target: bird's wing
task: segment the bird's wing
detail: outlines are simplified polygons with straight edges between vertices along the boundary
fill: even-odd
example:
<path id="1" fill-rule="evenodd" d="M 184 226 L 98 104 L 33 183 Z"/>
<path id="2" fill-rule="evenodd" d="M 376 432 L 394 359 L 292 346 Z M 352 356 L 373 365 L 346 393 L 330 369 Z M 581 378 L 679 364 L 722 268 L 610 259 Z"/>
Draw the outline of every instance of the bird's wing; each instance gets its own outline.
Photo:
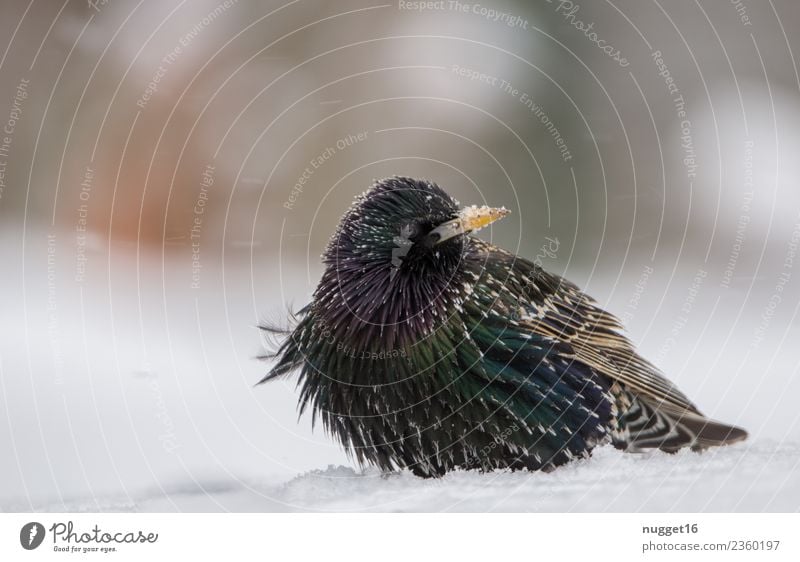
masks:
<path id="1" fill-rule="evenodd" d="M 632 344 L 622 333 L 623 327 L 617 318 L 600 308 L 594 300 L 569 281 L 546 271 L 532 262 L 482 242 L 479 246 L 486 254 L 484 263 L 501 263 L 500 272 L 487 277 L 487 282 L 497 284 L 505 295 L 518 295 L 517 310 L 505 303 L 510 320 L 538 335 L 570 345 L 576 359 L 638 394 L 647 397 L 658 407 L 669 406 L 678 411 L 700 414 L 694 404 L 650 363 L 637 354 Z M 502 299 L 498 299 L 494 306 L 504 306 Z"/>
<path id="2" fill-rule="evenodd" d="M 549 339 L 560 346 L 568 346 L 575 359 L 612 380 L 611 392 L 616 396 L 621 423 L 617 427 L 616 445 L 632 450 L 651 448 L 674 451 L 687 446 L 700 448 L 737 442 L 748 437 L 744 430 L 707 419 L 681 391 L 661 374 L 657 368 L 637 353 L 632 344 L 622 333 L 623 327 L 618 319 L 599 307 L 593 299 L 568 280 L 545 271 L 536 264 L 489 244 L 473 239 L 478 260 L 484 264 L 493 263 L 496 271 L 486 276 L 490 284 L 496 285 L 492 292 L 505 297 L 494 299 L 497 306 L 504 307 L 510 323 Z"/>
<path id="3" fill-rule="evenodd" d="M 650 448 L 674 451 L 687 446 L 699 448 L 736 442 L 745 439 L 747 434 L 744 430 L 708 419 L 697 408 L 680 390 L 662 375 L 656 367 L 636 353 L 632 344 L 623 334 L 623 327 L 617 318 L 600 308 L 594 300 L 569 281 L 545 271 L 534 263 L 483 242 L 476 242 L 477 257 L 484 264 L 494 264 L 495 271 L 486 276 L 487 282 L 495 285 L 491 293 L 505 297 L 495 299 L 494 305 L 503 308 L 509 322 L 570 349 L 575 359 L 612 380 L 611 392 L 616 398 L 619 423 L 615 429 L 614 441 L 617 446 L 631 450 Z"/>
<path id="4" fill-rule="evenodd" d="M 708 419 L 697 408 L 680 390 L 661 374 L 656 367 L 636 353 L 631 342 L 621 333 L 623 328 L 615 317 L 600 308 L 594 300 L 565 279 L 539 269 L 535 274 L 543 291 L 541 304 L 533 307 L 536 312 L 525 324 L 536 333 L 546 333 L 558 340 L 568 342 L 574 350 L 576 359 L 589 365 L 617 383 L 611 391 L 619 397 L 622 390 L 628 394 L 629 408 L 619 407 L 621 418 L 615 444 L 629 450 L 656 448 L 667 451 L 675 451 L 683 447 L 703 448 L 740 441 L 748 436 L 744 430 Z"/>

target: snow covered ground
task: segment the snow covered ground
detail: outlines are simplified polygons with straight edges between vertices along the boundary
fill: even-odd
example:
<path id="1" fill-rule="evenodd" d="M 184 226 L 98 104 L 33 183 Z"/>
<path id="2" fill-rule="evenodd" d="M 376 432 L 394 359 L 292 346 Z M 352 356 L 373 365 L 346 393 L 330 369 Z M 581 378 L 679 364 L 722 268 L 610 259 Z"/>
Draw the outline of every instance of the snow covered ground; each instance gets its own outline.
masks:
<path id="1" fill-rule="evenodd" d="M 91 248 L 86 281 L 74 281 L 74 248 L 71 236 L 55 236 L 52 275 L 48 272 L 48 242 L 43 233 L 29 233 L 23 260 L 17 231 L 4 235 L 3 258 L 11 273 L 0 279 L 4 322 L 0 323 L 0 511 L 340 511 L 798 511 L 800 507 L 800 426 L 796 307 L 800 286 L 792 282 L 781 295 L 785 304 L 769 315 L 764 339 L 755 338 L 774 283 L 773 273 L 722 290 L 712 280 L 714 270 L 695 290 L 696 267 L 652 272 L 645 291 L 639 291 L 643 269 L 638 263 L 625 268 L 620 277 L 574 278 L 617 314 L 625 314 L 631 337 L 709 416 L 745 427 L 752 437 L 743 444 L 702 453 L 627 455 L 609 448 L 598 449 L 593 457 L 548 473 L 453 473 L 440 480 L 420 480 L 407 473 L 386 475 L 357 467 L 319 430 L 312 432 L 308 418 L 297 419 L 295 388 L 291 379 L 254 388 L 266 366 L 253 358 L 261 351 L 257 318 L 282 314 L 285 302 L 305 303 L 319 272 L 263 259 L 256 265 L 230 251 L 224 256 L 206 254 L 200 289 L 191 289 L 189 254 L 139 255 L 129 246 L 109 248 L 98 242 Z"/>
<path id="2" fill-rule="evenodd" d="M 439 480 L 422 480 L 408 473 L 382 474 L 375 469 L 358 470 L 342 465 L 308 472 L 287 481 L 228 478 L 187 483 L 165 484 L 163 490 L 144 492 L 131 498 L 117 497 L 86 499 L 44 506 L 49 511 L 212 511 L 255 512 L 271 511 L 494 512 L 797 512 L 800 508 L 800 448 L 797 444 L 779 445 L 773 442 L 760 442 L 709 451 L 702 454 L 684 452 L 674 455 L 659 453 L 640 455 L 623 454 L 609 447 L 598 450 L 591 459 L 583 460 L 550 473 L 503 472 L 484 474 L 469 472 L 452 473 Z"/>

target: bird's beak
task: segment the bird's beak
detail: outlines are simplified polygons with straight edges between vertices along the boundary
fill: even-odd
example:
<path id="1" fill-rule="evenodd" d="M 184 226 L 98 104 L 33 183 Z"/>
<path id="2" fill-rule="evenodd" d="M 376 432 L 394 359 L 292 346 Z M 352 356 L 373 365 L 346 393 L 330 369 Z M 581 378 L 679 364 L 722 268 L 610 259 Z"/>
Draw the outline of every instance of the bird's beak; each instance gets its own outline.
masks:
<path id="1" fill-rule="evenodd" d="M 502 218 L 511 212 L 503 207 L 499 208 L 493 208 L 486 206 L 477 207 L 473 205 L 460 210 L 456 218 L 443 223 L 432 230 L 428 235 L 433 237 L 433 245 L 439 244 L 456 236 L 476 231 Z"/>

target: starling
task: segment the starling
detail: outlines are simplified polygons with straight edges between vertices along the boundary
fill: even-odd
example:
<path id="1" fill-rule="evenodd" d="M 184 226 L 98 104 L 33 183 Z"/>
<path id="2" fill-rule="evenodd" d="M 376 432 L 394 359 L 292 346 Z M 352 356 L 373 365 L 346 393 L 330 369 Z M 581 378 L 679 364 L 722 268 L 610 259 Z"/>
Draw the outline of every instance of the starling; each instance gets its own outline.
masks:
<path id="1" fill-rule="evenodd" d="M 573 459 L 588 457 L 595 446 L 610 443 L 624 451 L 701 449 L 745 440 L 746 431 L 705 418 L 691 401 L 635 350 L 623 333 L 621 323 L 575 285 L 529 261 L 470 235 L 509 213 L 504 208 L 464 207 L 433 182 L 396 176 L 377 182 L 357 199 L 340 222 L 322 257 L 325 269 L 311 302 L 293 315 L 293 327 L 261 326 L 267 331 L 286 335 L 275 351 L 267 355 L 275 364 L 260 383 L 299 372 L 299 412 L 309 410 L 360 464 L 373 464 L 386 471 L 408 469 L 420 477 L 438 477 L 454 469 L 550 470 Z"/>

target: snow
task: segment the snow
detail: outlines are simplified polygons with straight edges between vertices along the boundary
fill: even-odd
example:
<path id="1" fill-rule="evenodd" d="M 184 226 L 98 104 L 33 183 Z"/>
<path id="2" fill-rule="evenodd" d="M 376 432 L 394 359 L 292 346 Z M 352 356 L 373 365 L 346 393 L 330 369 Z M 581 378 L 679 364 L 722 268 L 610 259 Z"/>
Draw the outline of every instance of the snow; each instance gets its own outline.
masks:
<path id="1" fill-rule="evenodd" d="M 0 331 L 0 511 L 567 511 L 800 511 L 800 414 L 795 403 L 800 391 L 796 348 L 797 328 L 791 308 L 777 309 L 767 328 L 767 337 L 753 345 L 753 332 L 774 282 L 768 277 L 757 298 L 734 287 L 721 290 L 706 282 L 677 334 L 671 329 L 696 272 L 691 267 L 677 272 L 671 286 L 666 276 L 652 275 L 626 323 L 635 342 L 711 417 L 747 428 L 751 437 L 745 443 L 701 453 L 631 455 L 603 447 L 591 457 L 546 473 L 452 473 L 439 480 L 421 480 L 408 473 L 384 475 L 371 468 L 359 468 L 320 430 L 313 431 L 308 416 L 297 419 L 297 392 L 291 378 L 256 387 L 266 366 L 254 358 L 262 351 L 257 320 L 282 316 L 286 303 L 305 304 L 320 272 L 265 258 L 251 266 L 249 259 L 227 249 L 224 268 L 208 257 L 199 290 L 189 290 L 191 267 L 187 252 L 179 256 L 139 255 L 130 247 L 93 248 L 84 285 L 71 282 L 72 239 L 57 237 L 57 283 L 49 288 L 46 270 L 47 245 L 43 233 L 29 233 L 23 283 L 19 245 L 11 232 L 0 257 L 12 267 L 0 280 L 4 319 Z M 589 291 L 613 311 L 624 312 L 642 271 L 633 266 L 618 279 L 592 279 Z M 800 302 L 794 283 L 783 294 L 786 303 Z M 47 308 L 51 288 L 55 307 Z"/>
<path id="2" fill-rule="evenodd" d="M 99 509 L 115 511 L 288 511 L 477 512 L 719 512 L 738 511 L 795 512 L 800 510 L 800 446 L 760 442 L 711 450 L 699 454 L 685 451 L 673 455 L 657 452 L 646 454 L 625 454 L 608 447 L 599 448 L 592 458 L 578 461 L 549 473 L 509 472 L 481 473 L 461 471 L 448 474 L 442 479 L 420 479 L 407 472 L 384 474 L 375 469 L 360 470 L 341 465 L 310 471 L 284 482 L 240 479 L 210 480 L 190 486 L 178 484 L 166 487 L 165 494 L 143 494 L 132 500 L 110 498 L 99 500 Z M 95 511 L 98 507 L 95 503 L 77 501 L 47 507 L 54 511 Z"/>

